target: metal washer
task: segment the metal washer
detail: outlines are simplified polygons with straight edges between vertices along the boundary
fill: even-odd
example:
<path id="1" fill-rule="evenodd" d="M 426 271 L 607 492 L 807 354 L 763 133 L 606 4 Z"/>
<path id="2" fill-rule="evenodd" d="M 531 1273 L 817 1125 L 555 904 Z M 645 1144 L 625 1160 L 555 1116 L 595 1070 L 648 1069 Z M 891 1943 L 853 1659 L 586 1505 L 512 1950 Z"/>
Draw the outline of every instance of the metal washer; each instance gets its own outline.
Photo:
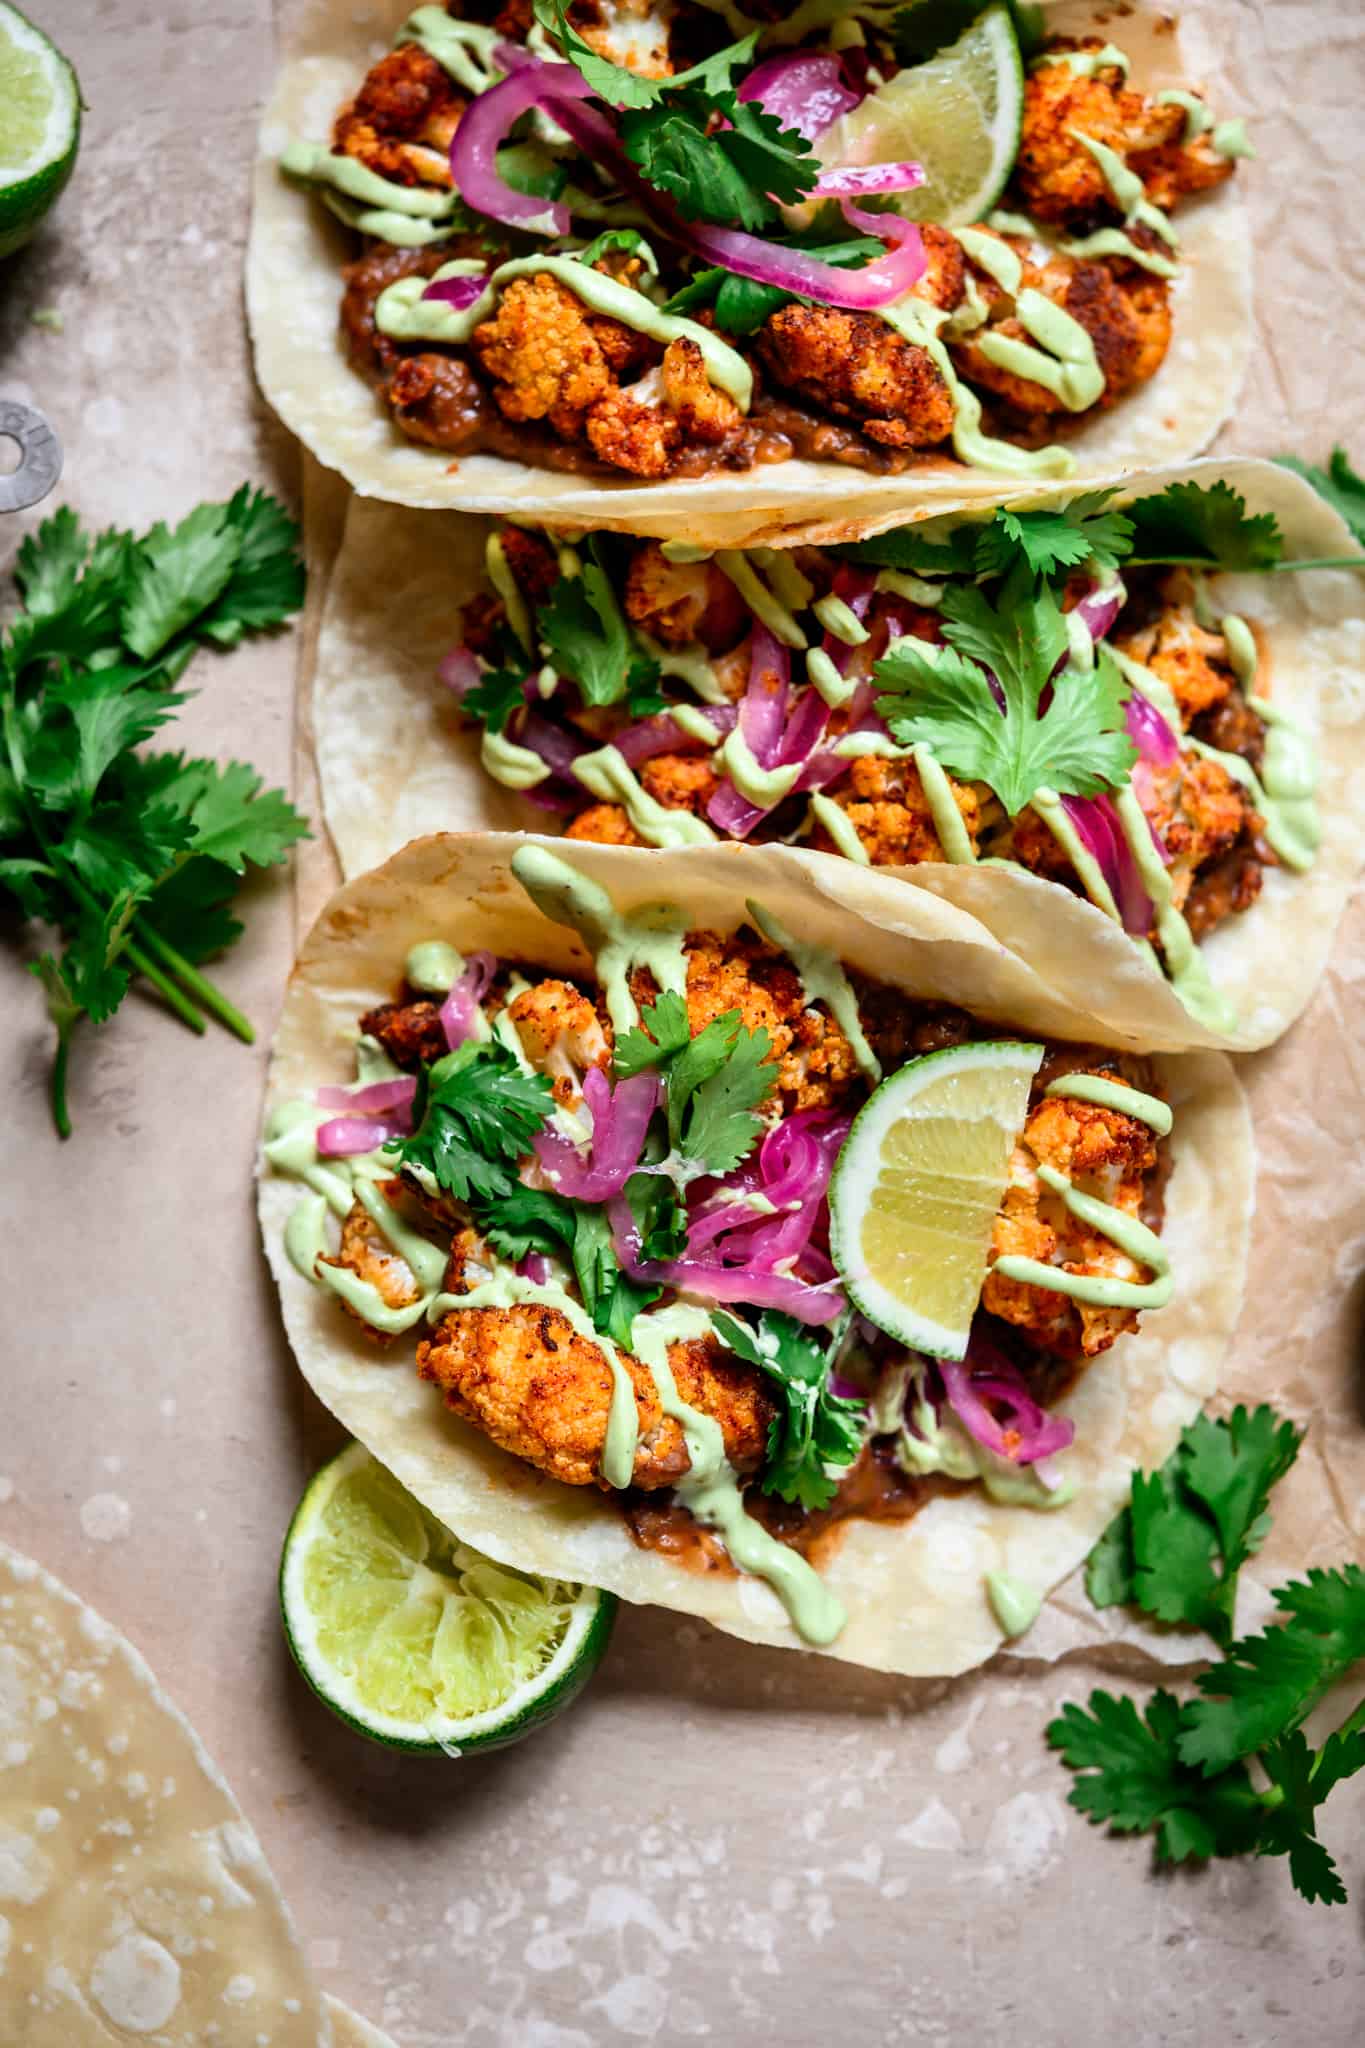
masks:
<path id="1" fill-rule="evenodd" d="M 0 474 L 0 512 L 17 511 L 38 503 L 54 488 L 61 474 L 63 462 L 62 447 L 55 432 L 42 412 L 14 401 L 0 400 L 0 438 L 9 437 L 18 442 L 21 452 L 19 467 L 12 474 Z"/>

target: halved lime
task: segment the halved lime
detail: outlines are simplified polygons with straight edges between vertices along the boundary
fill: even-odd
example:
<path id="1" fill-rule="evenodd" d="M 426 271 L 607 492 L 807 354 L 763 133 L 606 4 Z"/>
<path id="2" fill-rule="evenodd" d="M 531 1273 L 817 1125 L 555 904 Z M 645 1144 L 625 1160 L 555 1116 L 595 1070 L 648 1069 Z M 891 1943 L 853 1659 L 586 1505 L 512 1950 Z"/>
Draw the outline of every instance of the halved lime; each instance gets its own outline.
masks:
<path id="1" fill-rule="evenodd" d="M 897 73 L 827 130 L 816 147 L 823 165 L 862 165 L 911 159 L 923 165 L 927 182 L 896 201 L 898 210 L 916 220 L 961 226 L 982 218 L 996 202 L 1009 177 L 1018 147 L 1022 117 L 1024 69 L 1008 6 L 990 5 L 955 43 L 932 58 Z"/>
<path id="2" fill-rule="evenodd" d="M 618 1602 L 597 1589 L 520 1573 L 491 1561 L 437 1522 L 361 1444 L 351 1444 L 316 1475 L 299 1503 L 285 1540 L 280 1569 L 280 1595 L 286 1638 L 304 1676 L 326 1705 L 359 1732 L 387 1746 L 425 1753 L 467 1754 L 504 1747 L 551 1719 L 578 1694 L 603 1656 Z"/>
<path id="3" fill-rule="evenodd" d="M 1030 1086 L 1042 1058 L 1042 1046 L 1012 1041 L 970 1043 L 912 1060 L 880 1085 L 861 1110 L 839 1157 L 831 1183 L 832 1254 L 838 1270 L 861 1313 L 909 1347 L 934 1356 L 962 1358 L 987 1267 L 993 1223 L 1004 1192 L 1011 1151 L 1026 1118 Z"/>
<path id="4" fill-rule="evenodd" d="M 44 34 L 6 0 L 0 0 L 0 259 L 27 241 L 63 188 L 75 164 L 79 140 L 81 102 L 76 76 L 71 66 Z"/>

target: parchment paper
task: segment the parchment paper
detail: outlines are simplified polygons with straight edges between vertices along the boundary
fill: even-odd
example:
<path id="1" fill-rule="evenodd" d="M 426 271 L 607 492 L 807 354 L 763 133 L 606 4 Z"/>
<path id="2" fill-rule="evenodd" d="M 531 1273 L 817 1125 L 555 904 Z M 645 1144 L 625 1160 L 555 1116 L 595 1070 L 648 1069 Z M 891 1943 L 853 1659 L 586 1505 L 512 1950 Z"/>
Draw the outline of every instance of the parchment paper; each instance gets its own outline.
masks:
<path id="1" fill-rule="evenodd" d="M 1039 1739 L 1060 1702 L 1152 1668 L 1055 1609 L 1073 1654 L 1050 1666 L 1002 1659 L 961 1681 L 912 1683 L 735 1644 L 674 1616 L 630 1612 L 584 1701 L 534 1742 L 484 1761 L 435 1769 L 364 1746 L 319 1711 L 284 1652 L 273 1583 L 280 1539 L 307 1476 L 340 1441 L 292 1367 L 257 1246 L 249 1189 L 265 1057 L 216 1032 L 196 1041 L 143 995 L 76 1053 L 76 1137 L 58 1147 L 42 1099 L 49 1037 L 38 994 L 8 933 L 0 955 L 0 1072 L 8 1136 L 0 1212 L 7 1284 L 0 1352 L 0 1538 L 41 1559 L 135 1640 L 222 1765 L 277 1874 L 316 1974 L 407 2048 L 629 2048 L 633 2042 L 807 2048 L 852 2036 L 889 2047 L 1087 2048 L 1098 2039 L 1357 2048 L 1365 2002 L 1365 1787 L 1335 1792 L 1322 1829 L 1354 1896 L 1347 1910 L 1305 1906 L 1271 1861 L 1153 1877 L 1143 1844 L 1105 1840 L 1064 1803 L 1069 1780 Z M 26 0 L 77 63 L 89 108 L 80 167 L 50 227 L 0 270 L 0 393 L 45 406 L 67 445 L 62 496 L 93 521 L 148 522 L 253 478 L 302 501 L 294 452 L 252 391 L 238 285 L 255 123 L 273 71 L 273 9 L 259 0 Z M 1312 1430 L 1257 1575 L 1363 1554 L 1365 1057 L 1358 1051 L 1365 913 L 1357 903 L 1318 999 L 1278 1049 L 1244 1062 L 1263 1157 L 1250 1289 L 1225 1391 L 1278 1398 Z M 1215 92 L 1248 111 L 1262 158 L 1246 182 L 1262 258 L 1261 328 L 1229 448 L 1323 456 L 1334 438 L 1365 444 L 1365 209 L 1360 206 L 1365 19 L 1353 0 L 1211 0 L 1182 20 L 1213 47 Z M 293 640 L 196 663 L 176 744 L 253 760 L 273 785 L 291 778 Z M 291 897 L 273 881 L 247 892 L 248 939 L 215 972 L 268 1035 L 293 947 Z M 0 570 L 38 516 L 0 521 Z M 30 312 L 54 306 L 66 332 L 30 325 Z M 0 2041 L 18 2031 L 0 1999 Z"/>

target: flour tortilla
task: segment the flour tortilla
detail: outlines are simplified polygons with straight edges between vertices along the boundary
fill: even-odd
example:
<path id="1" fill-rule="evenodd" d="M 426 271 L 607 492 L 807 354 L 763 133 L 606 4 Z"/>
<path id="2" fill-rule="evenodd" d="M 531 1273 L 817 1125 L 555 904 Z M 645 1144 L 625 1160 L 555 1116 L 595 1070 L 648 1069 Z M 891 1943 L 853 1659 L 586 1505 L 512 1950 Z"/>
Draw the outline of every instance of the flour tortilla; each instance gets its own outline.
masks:
<path id="1" fill-rule="evenodd" d="M 809 529 L 835 522 L 846 538 L 1021 488 L 1017 480 L 946 461 L 887 478 L 836 465 L 794 460 L 741 473 L 646 484 L 553 472 L 486 454 L 461 457 L 417 445 L 403 437 L 361 376 L 349 367 L 338 335 L 339 269 L 356 244 L 313 196 L 280 175 L 277 158 L 292 135 L 326 144 L 334 117 L 411 10 L 407 0 L 313 0 L 302 9 L 260 129 L 247 274 L 247 300 L 259 381 L 273 408 L 323 463 L 340 471 L 359 493 L 411 506 L 471 510 L 563 525 L 602 527 L 730 545 L 803 538 Z M 1172 291 L 1173 337 L 1167 359 L 1154 379 L 1069 437 L 1078 464 L 1073 483 L 1160 462 L 1186 462 L 1207 446 L 1232 411 L 1244 375 L 1252 330 L 1251 245 L 1235 178 L 1180 210 L 1183 265 Z M 1132 59 L 1134 84 L 1155 90 L 1189 84 L 1194 73 L 1172 18 L 1154 7 L 1137 7 L 1113 28 Z M 1095 32 L 1098 10 L 1075 0 L 1047 0 L 1048 28 L 1073 35 Z"/>
<path id="2" fill-rule="evenodd" d="M 22 2048 L 104 2048 L 112 2041 L 151 2038 L 162 2048 L 197 2048 L 210 2041 L 252 2042 L 268 2037 L 274 2048 L 363 2048 L 365 2036 L 335 2032 L 259 1843 L 209 1756 L 136 1651 L 118 1632 L 36 1564 L 0 1542 L 0 2014 L 19 2017 Z"/>
<path id="3" fill-rule="evenodd" d="M 1022 872 L 934 863 L 887 871 L 968 909 L 1077 1007 L 1106 1022 L 1123 1043 L 1161 1047 L 1206 1044 L 1242 1049 L 1272 1043 L 1302 1010 L 1322 973 L 1340 915 L 1365 854 L 1365 578 L 1350 571 L 1215 578 L 1214 602 L 1254 619 L 1262 636 L 1272 697 L 1304 722 L 1320 743 L 1323 844 L 1312 871 L 1270 870 L 1257 905 L 1225 922 L 1202 948 L 1215 984 L 1232 1000 L 1241 1022 L 1226 1038 L 1199 1025 L 1110 920 L 1072 892 Z M 546 815 L 486 774 L 479 762 L 479 735 L 435 676 L 438 661 L 461 636 L 461 606 L 482 585 L 486 522 L 456 515 L 440 517 L 354 499 L 325 611 L 313 682 L 313 729 L 325 815 L 345 875 L 376 865 L 410 837 L 441 829 L 547 829 Z M 1341 520 L 1300 478 L 1270 463 L 1210 461 L 1142 478 L 1131 487 L 1142 495 L 1175 480 L 1225 481 L 1245 497 L 1251 510 L 1278 516 L 1291 557 L 1339 556 L 1355 545 Z M 1066 486 L 1037 496 L 1040 504 L 1070 495 Z"/>
<path id="4" fill-rule="evenodd" d="M 1074 1500 L 1051 1513 L 999 1506 L 976 1492 L 934 1502 L 907 1526 L 852 1523 L 826 1572 L 850 1619 L 829 1654 L 870 1667 L 912 1674 L 953 1674 L 985 1660 L 1003 1640 L 985 1593 L 984 1573 L 999 1569 L 1042 1591 L 1054 1589 L 1084 1557 L 1125 1496 L 1132 1467 L 1159 1465 L 1212 1389 L 1241 1304 L 1254 1182 L 1253 1142 L 1241 1090 L 1225 1057 L 1203 1052 L 1158 1057 L 1158 1071 L 1176 1109 L 1174 1168 L 1167 1191 L 1166 1234 L 1176 1282 L 1174 1302 L 1095 1364 L 1063 1407 L 1078 1427 L 1064 1464 L 1078 1482 Z M 618 1512 L 597 1489 L 560 1486 L 451 1416 L 436 1388 L 417 1379 L 409 1340 L 382 1351 L 286 1258 L 282 1231 L 301 1189 L 262 1164 L 259 1193 L 263 1233 L 295 1356 L 318 1398 L 440 1519 L 477 1547 L 513 1566 L 604 1586 L 626 1599 L 697 1615 L 748 1641 L 803 1648 L 774 1593 L 758 1579 L 696 1575 L 633 1543 Z M 672 854 L 586 845 L 563 850 L 624 909 L 665 898 L 683 904 L 698 926 L 729 931 L 744 921 L 746 896 L 858 968 L 917 996 L 953 1001 L 1038 1034 L 1083 1038 L 1092 1028 L 965 913 L 890 878 L 777 846 L 736 854 L 703 847 Z M 578 974 L 592 967 L 575 935 L 541 917 L 510 872 L 515 843 L 502 835 L 424 838 L 337 892 L 308 937 L 291 978 L 270 1066 L 267 1108 L 351 1077 L 358 1015 L 396 992 L 408 947 L 431 936 Z"/>

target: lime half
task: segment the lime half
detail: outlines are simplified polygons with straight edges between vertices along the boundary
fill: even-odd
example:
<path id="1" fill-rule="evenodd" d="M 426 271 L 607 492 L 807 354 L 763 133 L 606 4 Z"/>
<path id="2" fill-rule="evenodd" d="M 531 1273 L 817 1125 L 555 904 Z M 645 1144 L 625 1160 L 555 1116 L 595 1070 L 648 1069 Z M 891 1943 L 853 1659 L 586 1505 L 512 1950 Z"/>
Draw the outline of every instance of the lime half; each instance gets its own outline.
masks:
<path id="1" fill-rule="evenodd" d="M 862 165 L 911 159 L 924 166 L 926 184 L 896 200 L 898 210 L 914 219 L 952 226 L 979 220 L 994 206 L 1010 175 L 1018 147 L 1021 126 L 1024 74 L 1019 46 L 1007 5 L 990 5 L 955 43 L 927 61 L 900 71 L 829 128 L 821 138 L 817 150 L 824 165 Z"/>
<path id="2" fill-rule="evenodd" d="M 73 68 L 42 32 L 6 0 L 0 0 L 0 258 L 26 243 L 63 188 L 76 162 L 80 128 L 80 94 Z"/>
<path id="3" fill-rule="evenodd" d="M 351 1444 L 315 1476 L 298 1506 L 285 1541 L 279 1576 L 285 1634 L 303 1675 L 327 1706 L 357 1731 L 389 1747 L 427 1753 L 468 1754 L 509 1745 L 555 1716 L 586 1684 L 607 1646 L 617 1602 L 597 1589 L 531 1576 L 494 1563 L 439 1524 L 361 1444 Z"/>
<path id="4" fill-rule="evenodd" d="M 911 1061 L 879 1086 L 858 1115 L 838 1160 L 831 1185 L 832 1253 L 837 1268 L 861 1313 L 911 1348 L 936 1356 L 962 1358 L 987 1267 L 993 1224 L 1004 1191 L 1011 1151 L 1026 1118 L 1030 1086 L 1042 1058 L 1041 1045 L 1010 1041 L 970 1043 Z"/>

